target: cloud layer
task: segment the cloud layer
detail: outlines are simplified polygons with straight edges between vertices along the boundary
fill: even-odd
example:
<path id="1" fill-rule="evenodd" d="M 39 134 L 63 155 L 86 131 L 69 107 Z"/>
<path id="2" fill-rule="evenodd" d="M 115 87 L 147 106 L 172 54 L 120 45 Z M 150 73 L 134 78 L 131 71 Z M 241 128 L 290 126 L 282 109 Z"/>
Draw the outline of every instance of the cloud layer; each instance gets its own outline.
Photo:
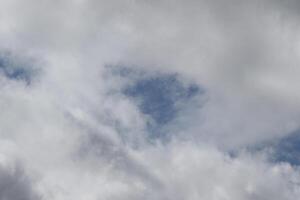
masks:
<path id="1" fill-rule="evenodd" d="M 260 1 L 240 0 L 221 1 L 217 0 L 182 1 L 115 0 L 111 1 L 81 0 L 30 0 L 26 1 L 4 0 L 0 2 L 0 199 L 90 200 L 99 199 L 119 200 L 134 199 L 183 199 L 226 200 L 295 199 L 299 198 L 300 171 L 295 161 L 271 159 L 282 146 L 268 145 L 275 141 L 286 146 L 289 141 L 285 139 L 299 130 L 300 118 L 299 101 L 300 97 L 299 66 L 299 3 L 295 0 L 279 1 L 264 0 Z M 291 151 L 298 155 L 297 144 L 295 148 Z"/>

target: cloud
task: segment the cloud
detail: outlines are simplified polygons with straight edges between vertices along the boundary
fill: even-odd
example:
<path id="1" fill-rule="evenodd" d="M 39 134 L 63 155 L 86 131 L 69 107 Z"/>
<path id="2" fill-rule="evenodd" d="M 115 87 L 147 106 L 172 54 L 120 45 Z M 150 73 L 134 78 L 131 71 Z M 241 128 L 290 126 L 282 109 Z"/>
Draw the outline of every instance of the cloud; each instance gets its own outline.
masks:
<path id="1" fill-rule="evenodd" d="M 270 162 L 273 154 L 264 149 L 249 151 L 253 146 L 283 138 L 289 138 L 290 134 L 299 129 L 300 116 L 299 105 L 299 17 L 297 12 L 299 5 L 296 0 L 278 1 L 264 1 L 230 0 L 225 2 L 216 0 L 182 1 L 115 0 L 111 1 L 81 0 L 68 1 L 58 0 L 29 0 L 25 2 L 6 0 L 0 2 L 0 53 L 0 83 L 0 154 L 7 158 L 19 160 L 26 171 L 26 175 L 20 171 L 0 166 L 0 189 L 4 188 L 0 198 L 18 199 L 22 192 L 24 199 L 37 199 L 32 191 L 38 190 L 44 199 L 192 199 L 297 199 L 299 195 L 299 168 L 283 162 Z M 153 132 L 170 136 L 166 142 L 159 137 L 148 139 Z M 150 131 L 148 124 L 152 118 L 158 126 Z M 38 176 L 35 185 L 28 181 Z M 229 152 L 235 152 L 236 156 L 230 156 Z M 7 184 L 11 190 L 5 189 Z"/>
<path id="2" fill-rule="evenodd" d="M 150 194 L 146 193 L 143 197 L 150 199 L 243 199 L 291 199 L 295 198 L 299 195 L 291 177 L 297 177 L 299 173 L 287 164 L 281 164 L 271 165 L 266 163 L 263 157 L 260 158 L 252 155 L 242 154 L 235 158 L 233 158 L 217 150 L 205 147 L 205 145 L 195 148 L 192 144 L 188 143 L 182 144 L 175 143 L 160 150 L 153 150 L 142 152 L 139 158 L 145 161 L 160 180 L 162 185 L 160 193 L 154 189 Z M 150 160 L 148 152 L 152 155 Z M 151 190 L 151 187 L 144 188 Z"/>
<path id="3" fill-rule="evenodd" d="M 40 195 L 38 195 L 37 191 L 34 190 L 34 184 L 26 175 L 23 170 L 21 165 L 17 164 L 12 165 L 14 166 L 5 166 L 1 165 L 0 172 L 0 198 L 3 199 L 22 200 L 20 199 L 29 200 L 37 200 L 42 199 Z"/>

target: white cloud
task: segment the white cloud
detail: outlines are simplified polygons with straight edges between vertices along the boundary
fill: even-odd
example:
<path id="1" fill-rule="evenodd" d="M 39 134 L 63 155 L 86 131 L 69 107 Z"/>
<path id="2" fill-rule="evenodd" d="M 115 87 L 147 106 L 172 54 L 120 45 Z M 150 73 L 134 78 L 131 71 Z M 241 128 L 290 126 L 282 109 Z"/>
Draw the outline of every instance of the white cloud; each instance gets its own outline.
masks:
<path id="1" fill-rule="evenodd" d="M 296 199 L 299 195 L 299 170 L 287 164 L 271 163 L 266 159 L 248 152 L 231 159 L 227 154 L 227 150 L 238 150 L 288 134 L 299 128 L 300 117 L 299 102 L 300 97 L 298 76 L 299 52 L 299 16 L 296 11 L 299 5 L 296 1 L 230 1 L 205 0 L 197 1 L 152 1 L 116 0 L 112 1 L 78 0 L 70 1 L 30 0 L 26 1 L 2 0 L 0 4 L 0 52 L 11 52 L 11 62 L 35 66 L 40 73 L 34 74 L 30 84 L 11 78 L 4 73 L 0 73 L 0 155 L 1 165 L 18 159 L 31 178 L 37 181 L 31 186 L 40 193 L 44 199 L 213 199 Z M 140 112 L 137 105 L 121 92 L 121 87 L 131 81 L 110 72 L 110 66 L 125 66 L 133 70 L 155 73 L 178 74 L 181 81 L 199 84 L 205 91 L 199 102 L 194 102 L 175 119 L 168 130 L 173 137 L 171 141 L 163 144 L 158 141 L 149 141 L 146 125 L 147 117 Z M 16 193 L 23 192 L 23 182 L 16 188 Z M 30 187 L 25 186 L 26 195 L 32 192 Z M 10 187 L 9 180 L 0 183 Z"/>

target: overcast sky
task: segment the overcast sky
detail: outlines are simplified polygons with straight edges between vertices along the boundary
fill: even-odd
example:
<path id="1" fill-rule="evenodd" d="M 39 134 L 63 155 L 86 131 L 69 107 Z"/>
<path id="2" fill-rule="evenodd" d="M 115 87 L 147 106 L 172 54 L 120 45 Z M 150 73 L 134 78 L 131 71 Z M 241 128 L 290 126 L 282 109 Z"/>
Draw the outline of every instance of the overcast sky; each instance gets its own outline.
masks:
<path id="1" fill-rule="evenodd" d="M 70 0 L 0 0 L 0 200 L 295 200 L 300 198 L 300 12 L 300 1 L 296 0 Z"/>

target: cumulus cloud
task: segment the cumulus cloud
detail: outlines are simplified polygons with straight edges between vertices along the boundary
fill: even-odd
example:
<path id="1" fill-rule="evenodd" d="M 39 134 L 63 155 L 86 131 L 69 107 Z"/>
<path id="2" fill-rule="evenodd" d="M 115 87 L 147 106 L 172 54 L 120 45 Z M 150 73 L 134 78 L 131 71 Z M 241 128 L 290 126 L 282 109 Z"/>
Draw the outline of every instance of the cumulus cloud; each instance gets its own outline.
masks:
<path id="1" fill-rule="evenodd" d="M 182 1 L 115 0 L 111 1 L 85 0 L 30 0 L 26 1 L 4 0 L 0 3 L 0 151 L 1 158 L 0 177 L 0 199 L 65 199 L 126 199 L 211 199 L 215 200 L 236 199 L 297 199 L 299 195 L 299 168 L 288 160 L 272 160 L 274 152 L 269 151 L 268 143 L 278 140 L 278 144 L 289 143 L 286 139 L 300 128 L 299 90 L 299 3 L 295 0 L 279 1 L 264 0 L 260 1 L 240 0 L 221 1 L 217 0 Z M 9 165 L 12 159 L 22 163 L 20 169 Z M 294 156 L 299 154 L 296 147 L 292 150 Z M 264 148 L 254 149 L 263 144 Z"/>

